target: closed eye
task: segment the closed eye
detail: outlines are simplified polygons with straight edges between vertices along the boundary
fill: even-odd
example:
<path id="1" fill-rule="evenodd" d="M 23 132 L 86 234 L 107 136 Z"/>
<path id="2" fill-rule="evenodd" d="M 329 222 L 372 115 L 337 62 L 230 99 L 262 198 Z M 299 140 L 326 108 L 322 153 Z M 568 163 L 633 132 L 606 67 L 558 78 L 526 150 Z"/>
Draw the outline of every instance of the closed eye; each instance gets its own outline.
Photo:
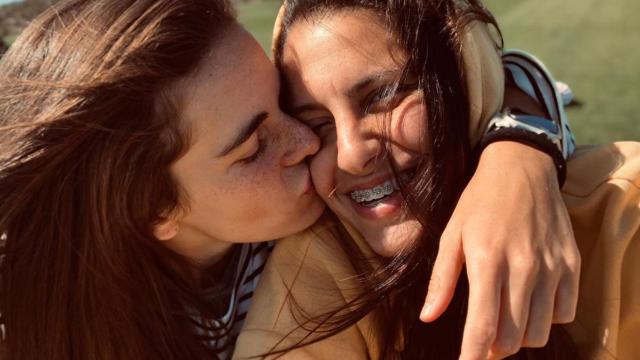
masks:
<path id="1" fill-rule="evenodd" d="M 335 131 L 335 121 L 331 113 L 326 108 L 313 104 L 311 105 L 305 105 L 295 108 L 291 115 L 308 126 L 321 138 Z"/>
<path id="2" fill-rule="evenodd" d="M 308 121 L 305 121 L 320 138 L 324 138 L 332 133 L 335 133 L 335 122 L 333 118 L 329 116 L 324 116 L 326 117 L 315 118 Z"/>
<path id="3" fill-rule="evenodd" d="M 257 161 L 264 152 L 265 148 L 265 146 L 260 136 L 256 133 L 254 133 L 254 136 L 258 139 L 254 140 L 257 142 L 257 146 L 254 146 L 255 150 L 253 151 L 248 155 L 244 157 L 237 161 L 239 164 L 244 165 L 248 165 Z"/>
<path id="4" fill-rule="evenodd" d="M 363 111 L 366 114 L 373 114 L 387 112 L 392 110 L 411 92 L 417 90 L 417 84 L 412 83 L 410 84 L 402 84 L 396 87 L 395 84 L 386 85 L 374 90 L 367 95 L 362 105 Z"/>

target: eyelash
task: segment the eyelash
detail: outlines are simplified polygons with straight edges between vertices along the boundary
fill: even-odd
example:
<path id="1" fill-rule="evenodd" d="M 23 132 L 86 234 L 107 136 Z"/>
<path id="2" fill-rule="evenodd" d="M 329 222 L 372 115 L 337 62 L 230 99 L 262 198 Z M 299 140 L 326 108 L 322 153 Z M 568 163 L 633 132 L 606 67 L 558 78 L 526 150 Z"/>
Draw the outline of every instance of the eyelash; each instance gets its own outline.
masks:
<path id="1" fill-rule="evenodd" d="M 312 127 L 312 129 L 315 133 L 319 133 L 325 126 L 329 125 L 333 125 L 333 119 L 329 120 L 327 120 L 316 125 Z"/>
<path id="2" fill-rule="evenodd" d="M 261 138 L 259 136 L 258 139 L 258 149 L 251 155 L 243 159 L 239 160 L 239 162 L 243 165 L 248 165 L 256 161 L 264 152 L 265 147 Z"/>
<path id="3" fill-rule="evenodd" d="M 365 100 L 363 108 L 365 113 L 370 113 L 373 107 L 379 103 L 384 101 L 388 102 L 384 105 L 388 106 L 392 104 L 395 99 L 400 97 L 404 98 L 404 93 L 415 90 L 417 86 L 414 84 L 401 84 L 393 91 L 390 90 L 394 87 L 391 85 L 383 86 L 371 92 L 369 96 Z M 372 112 L 377 112 L 388 111 L 388 109 L 387 108 L 380 110 L 375 110 Z"/>

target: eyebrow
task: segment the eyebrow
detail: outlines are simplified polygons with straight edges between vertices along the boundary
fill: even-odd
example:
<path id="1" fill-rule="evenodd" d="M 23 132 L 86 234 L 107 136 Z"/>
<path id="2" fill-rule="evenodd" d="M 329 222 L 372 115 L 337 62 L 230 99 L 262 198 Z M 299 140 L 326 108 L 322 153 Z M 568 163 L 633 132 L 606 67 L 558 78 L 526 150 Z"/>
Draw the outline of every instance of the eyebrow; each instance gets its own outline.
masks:
<path id="1" fill-rule="evenodd" d="M 248 140 L 251 136 L 256 130 L 269 116 L 268 112 L 263 112 L 254 116 L 248 124 L 243 128 L 241 130 L 233 141 L 224 148 L 218 156 L 218 157 L 222 157 L 227 155 L 236 148 Z"/>
<path id="2" fill-rule="evenodd" d="M 392 78 L 396 77 L 401 71 L 396 69 L 394 70 L 385 70 L 375 73 L 369 75 L 361 79 L 346 92 L 347 96 L 352 98 L 357 96 L 360 92 L 383 79 Z M 289 110 L 289 114 L 296 115 L 308 111 L 321 110 L 325 109 L 322 105 L 315 103 L 309 103 L 294 107 Z"/>
<path id="3" fill-rule="evenodd" d="M 325 108 L 324 107 L 318 104 L 314 103 L 309 103 L 311 104 L 305 104 L 300 106 L 294 107 L 293 108 L 288 110 L 288 113 L 295 116 L 304 112 L 309 111 L 321 110 Z"/>
<path id="4" fill-rule="evenodd" d="M 389 78 L 395 78 L 402 71 L 395 69 L 393 70 L 385 70 L 375 73 L 369 75 L 360 80 L 347 91 L 347 96 L 352 97 L 356 97 L 362 90 L 369 88 L 373 84 L 381 80 Z"/>

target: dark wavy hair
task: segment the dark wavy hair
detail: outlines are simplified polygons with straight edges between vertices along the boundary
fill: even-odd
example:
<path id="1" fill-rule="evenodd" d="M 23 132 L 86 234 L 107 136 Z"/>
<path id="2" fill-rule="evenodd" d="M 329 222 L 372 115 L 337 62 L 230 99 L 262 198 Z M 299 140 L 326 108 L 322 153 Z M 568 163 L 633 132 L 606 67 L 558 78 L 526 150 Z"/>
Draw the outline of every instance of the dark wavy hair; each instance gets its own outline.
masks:
<path id="1" fill-rule="evenodd" d="M 308 336 L 291 348 L 282 348 L 277 345 L 270 354 L 279 355 L 292 349 L 325 339 L 351 326 L 368 314 L 373 314 L 376 323 L 381 359 L 457 359 L 460 351 L 467 306 L 468 285 L 465 273 L 460 279 L 453 299 L 447 311 L 435 323 L 425 324 L 419 321 L 419 315 L 426 293 L 425 285 L 430 277 L 442 233 L 464 188 L 468 182 L 477 164 L 477 155 L 471 147 L 468 137 L 469 102 L 462 59 L 462 38 L 471 23 L 478 21 L 491 25 L 500 33 L 496 20 L 479 0 L 286 0 L 282 31 L 276 40 L 275 49 L 276 63 L 280 64 L 289 29 L 298 21 L 316 21 L 337 12 L 365 9 L 377 15 L 380 20 L 406 55 L 406 63 L 399 84 L 408 79 L 416 79 L 426 107 L 427 126 L 422 138 L 425 144 L 414 180 L 400 185 L 410 213 L 418 219 L 422 226 L 421 238 L 392 259 L 384 259 L 383 269 L 373 269 L 362 253 L 349 239 L 349 235 L 343 230 L 342 245 L 360 276 L 363 289 L 362 294 L 342 307 L 317 316 L 305 316 L 300 322 L 300 327 L 308 331 Z M 512 357 L 518 359 L 558 359 L 575 358 L 571 340 L 559 329 L 554 329 L 548 344 L 544 349 L 524 349 Z M 291 300 L 295 310 L 295 300 Z"/>
<path id="2" fill-rule="evenodd" d="M 183 205 L 177 183 L 171 177 L 169 167 L 189 146 L 188 132 L 177 123 L 178 104 L 172 84 L 194 71 L 217 41 L 235 22 L 231 5 L 224 0 L 65 0 L 44 12 L 23 32 L 0 61 L 0 243 L 2 252 L 0 307 L 5 332 L 3 359 L 37 360 L 102 359 L 200 359 L 212 356 L 197 333 L 189 313 L 198 310 L 205 314 L 216 312 L 215 306 L 203 302 L 186 260 L 167 249 L 153 235 L 153 225 Z"/>

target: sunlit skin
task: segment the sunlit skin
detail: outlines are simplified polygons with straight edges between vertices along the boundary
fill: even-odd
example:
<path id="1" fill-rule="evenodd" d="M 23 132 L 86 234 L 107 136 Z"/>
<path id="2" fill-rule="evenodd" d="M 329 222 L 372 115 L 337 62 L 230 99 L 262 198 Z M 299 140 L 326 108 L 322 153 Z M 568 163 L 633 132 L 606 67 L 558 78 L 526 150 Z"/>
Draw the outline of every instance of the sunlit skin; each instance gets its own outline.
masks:
<path id="1" fill-rule="evenodd" d="M 313 187 L 306 158 L 317 152 L 320 144 L 318 137 L 307 127 L 282 112 L 278 104 L 279 78 L 277 71 L 260 46 L 245 30 L 236 26 L 226 33 L 205 59 L 197 71 L 176 85 L 174 91 L 182 127 L 190 134 L 188 151 L 170 168 L 183 194 L 183 210 L 171 215 L 169 220 L 156 227 L 156 235 L 175 251 L 186 256 L 202 267 L 210 265 L 219 259 L 232 244 L 270 240 L 286 236 L 310 226 L 322 213 L 324 205 Z"/>
<path id="2" fill-rule="evenodd" d="M 410 174 L 417 164 L 423 130 L 425 110 L 421 92 L 406 83 L 395 99 L 387 99 L 383 93 L 385 88 L 394 84 L 399 78 L 402 67 L 401 58 L 392 58 L 390 52 L 401 54 L 389 41 L 361 41 L 368 38 L 390 39 L 385 29 L 367 20 L 368 26 L 357 26 L 361 19 L 366 20 L 366 13 L 359 16 L 333 16 L 321 24 L 302 22 L 295 25 L 290 32 L 284 53 L 283 70 L 286 76 L 290 103 L 287 110 L 313 128 L 322 139 L 323 146 L 311 163 L 313 179 L 318 192 L 332 210 L 361 233 L 375 252 L 387 256 L 393 255 L 418 233 L 420 226 L 415 219 L 404 214 L 402 197 L 399 190 L 373 208 L 362 205 L 352 199 L 350 193 L 355 190 L 371 188 L 393 178 L 389 160 L 390 157 L 400 173 Z M 390 140 L 390 153 L 384 156 L 384 144 L 381 140 L 387 130 Z"/>

